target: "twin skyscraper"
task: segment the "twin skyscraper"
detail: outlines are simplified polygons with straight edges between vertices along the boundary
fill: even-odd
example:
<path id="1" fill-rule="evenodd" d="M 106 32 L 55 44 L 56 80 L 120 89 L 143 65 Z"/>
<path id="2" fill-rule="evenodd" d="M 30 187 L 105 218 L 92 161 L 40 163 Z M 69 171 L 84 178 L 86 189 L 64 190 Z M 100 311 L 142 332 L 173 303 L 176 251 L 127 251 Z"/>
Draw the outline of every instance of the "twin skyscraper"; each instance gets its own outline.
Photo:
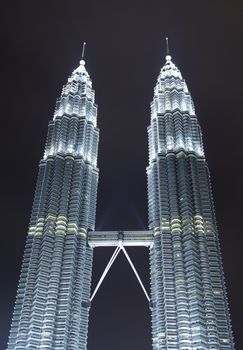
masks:
<path id="1" fill-rule="evenodd" d="M 99 136 L 97 125 L 97 107 L 92 83 L 83 59 L 78 68 L 73 71 L 57 102 L 53 119 L 49 123 L 44 156 L 39 165 L 39 171 L 14 311 L 7 350 L 43 349 L 48 350 L 86 350 L 89 312 L 91 305 L 91 280 L 93 253 L 95 247 L 112 245 L 116 248 L 110 266 L 121 249 L 137 273 L 124 247 L 146 245 L 150 252 L 151 291 L 147 295 L 152 316 L 152 346 L 154 350 L 234 350 L 226 292 L 208 168 L 204 155 L 201 132 L 191 96 L 179 70 L 172 61 L 171 56 L 167 54 L 165 63 L 158 76 L 151 105 L 151 120 L 148 128 L 149 148 L 149 164 L 147 168 L 148 188 L 149 231 L 95 232 L 95 219 L 98 177 L 97 159 Z"/>

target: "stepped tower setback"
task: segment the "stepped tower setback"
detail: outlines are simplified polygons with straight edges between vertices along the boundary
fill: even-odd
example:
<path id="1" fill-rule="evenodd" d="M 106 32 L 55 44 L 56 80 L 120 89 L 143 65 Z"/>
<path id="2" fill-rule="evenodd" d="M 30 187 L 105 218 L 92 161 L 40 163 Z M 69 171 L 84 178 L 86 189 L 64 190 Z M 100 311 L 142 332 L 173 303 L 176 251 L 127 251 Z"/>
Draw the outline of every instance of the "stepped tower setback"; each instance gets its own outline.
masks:
<path id="1" fill-rule="evenodd" d="M 119 253 L 123 252 L 145 294 L 152 316 L 152 346 L 154 350 L 234 350 L 234 346 L 229 313 L 208 167 L 205 159 L 200 126 L 195 112 L 194 105 L 185 81 L 167 51 L 166 61 L 159 74 L 151 107 L 151 117 L 148 129 L 149 147 L 149 164 L 147 168 L 149 227 L 148 231 L 95 231 L 95 218 L 98 176 L 97 160 L 99 133 L 97 126 L 97 109 L 94 90 L 83 59 L 78 68 L 73 71 L 57 102 L 53 119 L 49 123 L 44 156 L 41 160 L 19 283 L 7 350 L 43 349 L 48 350 L 86 350 L 89 312 L 93 299 Z M 144 246 L 148 248 L 150 256 L 151 291 L 147 292 L 138 273 L 126 250 L 127 246 Z M 112 246 L 116 249 L 91 295 L 91 274 L 94 248 Z"/>

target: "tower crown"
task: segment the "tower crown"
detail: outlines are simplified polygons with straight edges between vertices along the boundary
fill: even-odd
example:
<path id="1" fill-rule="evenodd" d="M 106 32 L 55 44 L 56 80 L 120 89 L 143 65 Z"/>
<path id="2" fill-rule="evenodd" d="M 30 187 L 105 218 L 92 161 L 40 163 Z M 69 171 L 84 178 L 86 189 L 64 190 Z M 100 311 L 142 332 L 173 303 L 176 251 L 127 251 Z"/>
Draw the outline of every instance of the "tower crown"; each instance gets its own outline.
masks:
<path id="1" fill-rule="evenodd" d="M 166 62 L 162 68 L 159 77 L 161 79 L 163 79 L 167 77 L 173 77 L 177 78 L 182 79 L 182 76 L 180 71 L 172 61 L 172 60 L 171 56 L 167 54 L 166 57 Z"/>
<path id="2" fill-rule="evenodd" d="M 79 66 L 75 69 L 73 71 L 67 82 L 63 87 L 61 95 L 57 100 L 53 120 L 50 121 L 44 157 L 45 160 L 48 156 L 53 156 L 58 154 L 67 155 L 67 154 L 80 157 L 96 166 L 98 146 L 99 132 L 97 128 L 97 106 L 95 102 L 95 93 L 92 87 L 92 82 L 88 72 L 87 72 L 82 54 Z"/>
<path id="3" fill-rule="evenodd" d="M 86 69 L 85 64 L 85 60 L 81 59 L 80 61 L 80 65 L 73 71 L 71 76 L 68 80 L 68 82 L 70 82 L 74 80 L 77 82 L 86 82 L 90 81 L 91 84 L 91 82 L 89 74 Z"/>
<path id="4" fill-rule="evenodd" d="M 92 85 L 89 74 L 88 73 L 85 66 L 85 62 L 84 57 L 86 42 L 84 42 L 83 45 L 82 49 L 82 53 L 79 67 L 74 70 L 71 76 L 68 80 L 68 82 L 72 82 L 72 80 L 76 80 L 74 81 L 84 83 L 86 82 L 90 82 L 90 88 Z"/>
<path id="5" fill-rule="evenodd" d="M 180 151 L 189 152 L 193 152 L 200 156 L 203 156 L 203 148 L 200 127 L 195 113 L 193 101 L 186 83 L 182 76 L 181 72 L 173 62 L 167 46 L 166 61 L 160 71 L 154 91 L 154 96 L 151 105 L 151 124 L 148 129 L 150 142 L 149 143 L 150 154 L 149 155 L 150 162 L 154 160 L 159 154 L 166 154 L 169 152 L 176 152 Z"/>
<path id="6" fill-rule="evenodd" d="M 75 94 L 83 95 L 88 91 L 86 88 L 92 89 L 92 82 L 89 74 L 87 70 L 85 65 L 85 61 L 81 58 L 79 66 L 75 69 L 73 71 L 71 75 L 68 79 L 67 83 L 63 88 L 62 94 L 67 95 L 68 93 Z"/>

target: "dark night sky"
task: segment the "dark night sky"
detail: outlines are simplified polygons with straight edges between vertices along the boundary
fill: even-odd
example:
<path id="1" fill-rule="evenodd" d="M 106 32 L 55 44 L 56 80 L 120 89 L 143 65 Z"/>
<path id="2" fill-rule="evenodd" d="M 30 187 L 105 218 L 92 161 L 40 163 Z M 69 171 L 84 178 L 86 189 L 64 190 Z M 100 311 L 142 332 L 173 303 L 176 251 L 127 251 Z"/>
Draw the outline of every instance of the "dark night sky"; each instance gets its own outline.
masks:
<path id="1" fill-rule="evenodd" d="M 165 49 L 164 36 L 169 36 L 173 60 L 180 69 L 191 91 L 203 132 L 205 151 L 210 168 L 226 279 L 236 345 L 236 349 L 243 349 L 243 338 L 241 331 L 243 324 L 242 252 L 243 248 L 242 229 L 242 125 L 242 65 L 243 3 L 237 0 L 173 1 L 125 1 L 30 0 L 14 1 L 5 2 L 2 13 L 1 68 L 2 101 L 1 106 L 1 216 L 1 241 L 0 270 L 1 274 L 0 321 L 0 347 L 5 350 L 14 302 L 33 196 L 39 160 L 43 154 L 48 121 L 52 117 L 56 98 L 71 71 L 78 66 L 81 53 L 81 42 L 87 41 L 86 64 L 93 81 L 98 105 L 98 123 L 100 130 L 99 164 L 100 174 L 97 215 L 97 229 L 143 229 L 147 227 L 147 198 L 146 191 L 147 139 L 146 128 L 149 123 L 150 112 L 149 107 L 158 73 L 164 63 Z M 150 338 L 150 316 L 147 302 L 122 254 L 115 263 L 92 305 L 89 332 L 89 350 L 151 349 Z M 129 251 L 148 289 L 148 250 L 141 248 Z M 111 249 L 100 249 L 96 251 L 94 263 L 94 281 L 98 279 L 106 262 L 111 254 Z"/>

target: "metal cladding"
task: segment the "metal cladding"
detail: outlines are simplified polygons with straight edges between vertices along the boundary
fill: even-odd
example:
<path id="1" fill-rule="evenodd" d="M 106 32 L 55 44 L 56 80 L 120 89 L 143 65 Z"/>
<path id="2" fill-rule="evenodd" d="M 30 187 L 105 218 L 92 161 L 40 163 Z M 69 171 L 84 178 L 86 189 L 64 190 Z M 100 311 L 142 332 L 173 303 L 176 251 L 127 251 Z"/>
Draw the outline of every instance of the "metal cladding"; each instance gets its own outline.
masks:
<path id="1" fill-rule="evenodd" d="M 182 77 L 180 72 L 171 60 L 171 56 L 167 55 L 165 64 L 160 72 L 154 92 L 154 96 L 151 106 L 151 123 L 148 128 L 149 144 L 149 165 L 147 169 L 148 185 L 149 228 L 154 231 L 154 243 L 150 249 L 151 291 L 152 329 L 152 337 L 153 349 L 159 350 L 176 349 L 185 350 L 228 349 L 234 349 L 219 245 L 211 189 L 208 167 L 204 157 L 201 133 L 191 97 L 186 84 Z"/>
<path id="2" fill-rule="evenodd" d="M 166 62 L 159 75 L 151 105 L 151 123 L 148 129 L 149 142 L 148 191 L 149 231 L 94 231 L 98 176 L 97 159 L 99 132 L 96 126 L 97 109 L 91 81 L 83 60 L 68 80 L 57 102 L 53 120 L 49 122 L 48 132 L 44 156 L 40 163 L 36 189 L 8 345 L 8 350 L 42 349 L 49 350 L 86 350 L 89 310 L 91 302 L 120 251 L 124 253 L 149 303 L 152 314 L 152 342 L 154 350 L 234 350 L 227 299 L 208 168 L 204 156 L 200 126 L 195 114 L 193 102 L 185 82 L 167 51 Z M 150 298 L 126 250 L 125 246 L 144 246 L 150 249 L 151 295 Z M 112 246 L 116 248 L 90 298 L 93 247 Z"/>
<path id="3" fill-rule="evenodd" d="M 64 87 L 60 98 L 57 102 L 54 118 L 50 121 L 49 125 L 44 157 L 40 162 L 39 171 L 31 218 L 18 289 L 8 346 L 8 350 L 17 349 L 86 349 L 88 320 L 90 301 L 90 292 L 93 249 L 87 245 L 87 231 L 94 229 L 95 221 L 96 199 L 98 176 L 98 170 L 96 166 L 98 145 L 99 131 L 96 126 L 96 120 L 97 108 L 94 101 L 94 92 L 90 78 L 85 68 L 85 62 L 81 60 L 80 65 L 73 73 Z"/>

